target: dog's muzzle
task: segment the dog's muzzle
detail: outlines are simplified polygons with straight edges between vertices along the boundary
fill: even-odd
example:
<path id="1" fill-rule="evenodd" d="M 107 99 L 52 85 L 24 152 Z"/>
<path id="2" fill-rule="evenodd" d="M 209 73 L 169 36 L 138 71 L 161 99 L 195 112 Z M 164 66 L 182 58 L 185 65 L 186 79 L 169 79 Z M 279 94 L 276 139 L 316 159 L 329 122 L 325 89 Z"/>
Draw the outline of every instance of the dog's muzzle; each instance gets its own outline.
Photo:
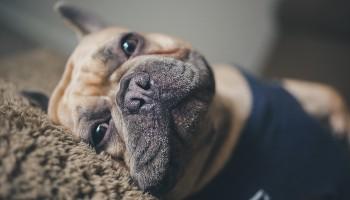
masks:
<path id="1" fill-rule="evenodd" d="M 136 67 L 135 71 L 122 78 L 119 92 L 117 96 L 117 102 L 118 104 L 125 114 L 136 114 L 140 112 L 149 112 L 155 104 L 159 104 L 163 107 L 170 109 L 174 107 L 178 103 L 192 92 L 198 85 L 199 80 L 198 77 L 198 70 L 190 64 L 186 63 L 170 58 L 163 58 L 159 59 L 152 59 L 148 60 Z"/>
<path id="2" fill-rule="evenodd" d="M 209 103 L 214 92 L 213 88 L 214 84 L 212 74 L 205 61 L 201 63 L 189 62 L 184 62 L 171 58 L 154 56 L 144 60 L 130 72 L 121 79 L 120 88 L 116 97 L 117 104 L 122 113 L 122 120 L 127 130 L 125 134 L 126 148 L 130 156 L 130 170 L 131 174 L 138 184 L 140 188 L 153 194 L 161 194 L 171 189 L 183 169 L 183 161 L 186 154 L 185 144 L 189 144 L 189 134 L 196 130 L 198 122 L 202 114 L 206 112 Z"/>

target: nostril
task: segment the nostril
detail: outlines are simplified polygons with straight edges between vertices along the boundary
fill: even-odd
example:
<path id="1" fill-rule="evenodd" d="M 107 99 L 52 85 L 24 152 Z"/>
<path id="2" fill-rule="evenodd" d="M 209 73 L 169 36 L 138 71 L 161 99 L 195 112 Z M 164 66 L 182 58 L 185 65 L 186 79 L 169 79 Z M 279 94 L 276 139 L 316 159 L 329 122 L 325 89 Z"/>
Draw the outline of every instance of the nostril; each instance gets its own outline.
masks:
<path id="1" fill-rule="evenodd" d="M 142 89 L 146 90 L 150 89 L 150 81 L 140 81 L 142 82 L 137 82 L 137 85 L 141 87 Z"/>
<path id="2" fill-rule="evenodd" d="M 129 111 L 129 112 L 134 113 L 138 112 L 138 111 L 145 103 L 146 102 L 142 99 L 136 98 L 131 98 L 127 103 L 126 101 L 126 106 Z"/>
<path id="3" fill-rule="evenodd" d="M 145 104 L 145 100 L 143 99 L 139 99 L 140 104 L 139 102 L 140 107 L 141 107 Z"/>
<path id="4" fill-rule="evenodd" d="M 133 82 L 139 87 L 145 90 L 151 89 L 150 88 L 150 76 L 146 73 L 142 73 L 135 75 L 135 76 L 131 81 Z"/>
<path id="5" fill-rule="evenodd" d="M 149 74 L 142 72 L 136 72 L 138 73 L 131 74 L 123 79 L 120 86 L 120 90 L 117 95 L 117 103 L 127 111 L 134 114 L 139 112 L 142 107 L 147 104 L 151 104 L 153 101 L 154 91 L 153 91 L 151 82 Z"/>

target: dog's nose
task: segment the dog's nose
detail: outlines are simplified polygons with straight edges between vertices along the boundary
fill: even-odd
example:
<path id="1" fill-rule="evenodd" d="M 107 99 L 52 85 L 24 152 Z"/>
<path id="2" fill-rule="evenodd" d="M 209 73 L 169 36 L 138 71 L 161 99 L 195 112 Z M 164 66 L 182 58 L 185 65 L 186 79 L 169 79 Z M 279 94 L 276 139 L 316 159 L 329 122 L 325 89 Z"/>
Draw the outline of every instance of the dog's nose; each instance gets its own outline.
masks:
<path id="1" fill-rule="evenodd" d="M 149 88 L 151 87 L 151 83 L 149 74 L 142 72 L 140 72 L 133 75 L 132 76 L 130 80 L 129 78 L 129 82 L 125 89 L 124 105 L 127 110 L 131 113 L 136 113 L 145 105 L 151 103 L 152 99 L 153 91 Z"/>

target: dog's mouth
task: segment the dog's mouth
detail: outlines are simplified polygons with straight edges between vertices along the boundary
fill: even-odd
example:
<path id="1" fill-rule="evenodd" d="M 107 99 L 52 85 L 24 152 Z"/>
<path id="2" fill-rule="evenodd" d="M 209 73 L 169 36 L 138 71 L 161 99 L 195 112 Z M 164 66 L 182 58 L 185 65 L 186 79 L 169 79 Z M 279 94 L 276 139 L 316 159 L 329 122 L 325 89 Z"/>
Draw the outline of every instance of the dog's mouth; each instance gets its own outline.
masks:
<path id="1" fill-rule="evenodd" d="M 176 184 L 176 180 L 180 177 L 187 159 L 189 159 L 191 143 L 197 130 L 201 120 L 205 115 L 214 92 L 214 82 L 212 74 L 205 60 L 198 54 L 194 52 L 189 56 L 188 61 L 184 62 L 171 58 L 154 56 L 147 59 L 142 62 L 130 73 L 124 76 L 121 81 L 120 89 L 117 95 L 117 104 L 121 111 L 122 119 L 124 125 L 127 131 L 124 136 L 125 138 L 126 149 L 129 153 L 130 159 L 129 165 L 131 174 L 141 189 L 156 195 L 160 195 L 168 191 Z"/>

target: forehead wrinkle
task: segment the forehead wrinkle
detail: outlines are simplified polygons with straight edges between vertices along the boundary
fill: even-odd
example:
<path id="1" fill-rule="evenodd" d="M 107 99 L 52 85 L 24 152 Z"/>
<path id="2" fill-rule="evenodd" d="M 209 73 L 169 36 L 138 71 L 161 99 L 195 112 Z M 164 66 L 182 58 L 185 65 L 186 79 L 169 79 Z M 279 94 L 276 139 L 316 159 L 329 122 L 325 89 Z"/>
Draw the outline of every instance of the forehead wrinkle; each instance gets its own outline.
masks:
<path id="1" fill-rule="evenodd" d="M 92 95 L 96 96 L 96 94 L 104 94 L 106 89 L 109 85 L 108 77 L 108 71 L 105 66 L 101 66 L 101 63 L 97 62 L 90 62 L 89 65 L 82 65 L 78 71 L 77 69 L 74 78 L 71 83 L 75 86 L 75 93 L 78 94 Z M 96 92 L 91 92 L 94 91 Z"/>
<path id="2" fill-rule="evenodd" d="M 99 60 L 89 59 L 87 59 L 87 62 L 82 64 L 81 68 L 81 72 L 84 74 L 85 73 L 94 74 L 98 76 L 104 76 L 108 70 L 107 69 L 103 63 Z"/>
<path id="3" fill-rule="evenodd" d="M 80 72 L 77 76 L 78 81 L 82 81 L 82 80 L 86 82 L 91 82 L 97 84 L 102 84 L 106 81 L 107 77 L 107 73 L 108 71 L 105 66 L 96 65 L 94 66 L 82 66 L 81 69 L 81 74 Z"/>
<path id="4" fill-rule="evenodd" d="M 109 83 L 107 78 L 105 79 L 101 77 L 99 77 L 91 73 L 83 74 L 83 75 L 79 73 L 74 79 L 68 87 L 66 88 L 70 90 L 70 91 L 68 95 L 81 96 L 85 97 L 90 96 L 101 96 L 106 95 L 108 90 L 110 87 L 110 83 Z"/>
<path id="5" fill-rule="evenodd" d="M 108 86 L 103 86 L 96 84 L 86 84 L 82 85 L 79 85 L 76 89 L 73 94 L 77 96 L 80 96 L 84 98 L 89 97 L 95 97 L 106 96 L 110 87 Z"/>
<path id="6" fill-rule="evenodd" d="M 106 64 L 107 63 L 109 59 L 113 58 L 113 55 L 110 49 L 106 48 L 106 46 L 101 46 L 103 47 L 99 47 L 92 55 L 92 58 L 100 61 L 104 64 Z"/>
<path id="7" fill-rule="evenodd" d="M 100 112 L 106 113 L 108 112 L 109 114 L 111 107 L 111 102 L 108 96 L 91 96 L 89 97 L 78 97 L 77 99 L 78 105 L 76 105 L 75 110 L 76 110 L 78 114 L 88 114 L 92 116 L 93 116 L 94 113 L 102 113 Z"/>
<path id="8" fill-rule="evenodd" d="M 92 54 L 92 58 L 97 59 L 101 61 L 106 64 L 106 62 L 110 59 L 114 58 L 115 56 L 112 51 L 113 46 L 108 44 L 114 43 L 120 44 L 119 43 L 120 36 L 113 36 L 111 39 L 107 40 L 102 44 L 98 47 L 97 48 Z"/>

